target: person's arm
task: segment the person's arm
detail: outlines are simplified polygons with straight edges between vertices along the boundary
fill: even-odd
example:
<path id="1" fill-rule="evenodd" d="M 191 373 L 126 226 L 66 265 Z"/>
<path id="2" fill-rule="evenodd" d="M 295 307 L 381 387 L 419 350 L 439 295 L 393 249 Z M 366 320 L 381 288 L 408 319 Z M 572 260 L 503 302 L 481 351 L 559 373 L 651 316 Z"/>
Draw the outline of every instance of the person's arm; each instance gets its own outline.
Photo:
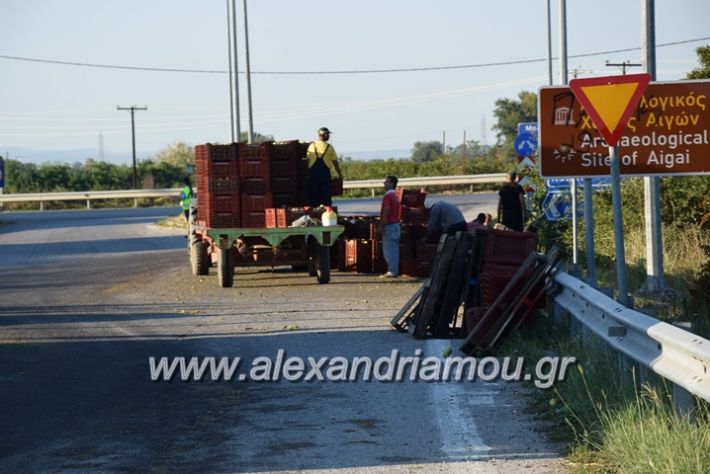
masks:
<path id="1" fill-rule="evenodd" d="M 338 174 L 339 178 L 344 179 L 343 174 L 340 167 L 339 162 L 336 158 L 334 161 L 333 159 L 333 164 Z"/>
<path id="2" fill-rule="evenodd" d="M 497 210 L 497 222 L 501 223 L 502 209 L 502 196 L 501 197 L 499 193 L 499 196 Z"/>
<path id="3" fill-rule="evenodd" d="M 524 192 L 522 188 L 520 188 L 520 192 L 518 196 L 519 198 L 521 209 L 521 214 L 522 220 L 524 223 L 526 210 L 525 205 L 525 197 Z"/>
<path id="4" fill-rule="evenodd" d="M 384 233 L 383 232 L 384 226 L 387 221 L 389 217 L 390 209 L 390 205 L 389 200 L 386 195 L 383 199 L 382 209 L 381 210 L 380 221 L 378 225 L 378 229 L 380 234 Z"/>

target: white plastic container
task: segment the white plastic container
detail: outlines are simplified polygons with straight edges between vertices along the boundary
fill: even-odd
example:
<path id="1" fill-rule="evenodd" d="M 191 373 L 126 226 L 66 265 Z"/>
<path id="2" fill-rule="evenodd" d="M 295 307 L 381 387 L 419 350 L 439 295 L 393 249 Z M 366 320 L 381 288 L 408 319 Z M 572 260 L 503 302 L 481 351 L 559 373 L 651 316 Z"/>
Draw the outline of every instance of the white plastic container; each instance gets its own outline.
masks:
<path id="1" fill-rule="evenodd" d="M 323 212 L 321 219 L 323 226 L 333 226 L 337 225 L 337 214 L 333 211 L 332 207 L 328 206 L 325 212 Z"/>

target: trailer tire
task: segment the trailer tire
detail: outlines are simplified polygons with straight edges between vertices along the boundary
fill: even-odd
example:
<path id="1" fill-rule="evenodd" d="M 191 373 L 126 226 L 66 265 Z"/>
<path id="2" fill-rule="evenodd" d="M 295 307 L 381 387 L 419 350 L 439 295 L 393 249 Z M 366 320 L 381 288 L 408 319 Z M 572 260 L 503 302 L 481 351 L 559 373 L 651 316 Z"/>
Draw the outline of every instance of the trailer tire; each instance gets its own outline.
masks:
<path id="1" fill-rule="evenodd" d="M 207 250 L 207 246 L 204 242 L 197 240 L 191 245 L 190 252 L 191 263 L 193 275 L 197 276 L 209 274 L 210 259 Z"/>
<path id="2" fill-rule="evenodd" d="M 329 283 L 330 279 L 330 248 L 326 246 L 318 246 L 317 251 L 317 280 L 319 284 L 325 284 Z"/>
<path id="3" fill-rule="evenodd" d="M 219 249 L 218 272 L 218 278 L 220 287 L 225 288 L 233 287 L 234 267 L 234 263 L 231 249 Z"/>

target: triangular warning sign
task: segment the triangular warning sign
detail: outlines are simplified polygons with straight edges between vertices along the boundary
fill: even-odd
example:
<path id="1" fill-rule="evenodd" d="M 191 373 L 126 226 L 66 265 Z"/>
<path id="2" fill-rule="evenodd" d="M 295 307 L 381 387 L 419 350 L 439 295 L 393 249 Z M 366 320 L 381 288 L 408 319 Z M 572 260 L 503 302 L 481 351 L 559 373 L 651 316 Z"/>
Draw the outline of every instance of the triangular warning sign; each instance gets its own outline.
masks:
<path id="1" fill-rule="evenodd" d="M 580 102 L 609 146 L 614 146 L 626 128 L 627 121 L 635 109 L 650 80 L 649 74 L 639 74 L 578 79 L 571 80 L 569 85 L 576 97 Z"/>

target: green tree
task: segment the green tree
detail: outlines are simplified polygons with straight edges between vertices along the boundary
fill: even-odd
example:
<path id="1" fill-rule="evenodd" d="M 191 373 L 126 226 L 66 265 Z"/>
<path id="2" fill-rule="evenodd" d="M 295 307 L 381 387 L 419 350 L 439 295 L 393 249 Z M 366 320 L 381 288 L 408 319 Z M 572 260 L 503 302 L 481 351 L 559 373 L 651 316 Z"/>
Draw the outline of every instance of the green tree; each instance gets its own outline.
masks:
<path id="1" fill-rule="evenodd" d="M 442 144 L 438 141 L 434 141 L 420 142 L 418 141 L 414 143 L 411 158 L 415 163 L 425 163 L 433 160 L 437 157 L 442 155 Z"/>
<path id="2" fill-rule="evenodd" d="M 696 49 L 696 54 L 697 52 L 699 62 L 701 66 L 693 70 L 687 74 L 687 79 L 710 79 L 710 46 L 701 46 Z"/>
<path id="3" fill-rule="evenodd" d="M 190 164 L 194 165 L 194 147 L 183 142 L 176 142 L 165 147 L 156 153 L 154 157 L 152 157 L 152 161 L 158 164 L 166 163 L 184 169 Z"/>
<path id="4" fill-rule="evenodd" d="M 523 122 L 537 122 L 537 96 L 534 92 L 522 91 L 518 95 L 518 100 L 514 100 L 506 98 L 496 100 L 495 104 L 494 115 L 496 119 L 493 129 L 497 131 L 497 136 L 498 142 L 508 143 L 512 144 L 517 134 L 517 124 Z"/>

